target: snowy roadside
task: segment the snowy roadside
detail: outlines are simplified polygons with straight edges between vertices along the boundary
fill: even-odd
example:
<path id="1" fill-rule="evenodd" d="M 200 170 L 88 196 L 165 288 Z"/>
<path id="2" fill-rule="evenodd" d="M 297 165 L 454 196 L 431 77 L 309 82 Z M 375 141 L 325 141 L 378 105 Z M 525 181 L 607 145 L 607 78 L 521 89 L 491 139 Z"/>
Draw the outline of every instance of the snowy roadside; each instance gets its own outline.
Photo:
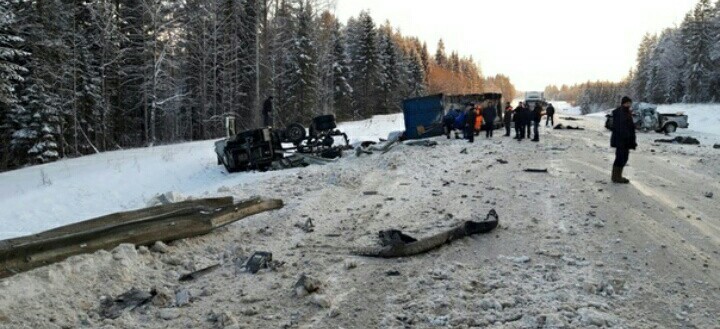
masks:
<path id="1" fill-rule="evenodd" d="M 0 240 L 39 232 L 79 221 L 112 213 L 145 207 L 156 195 L 174 191 L 180 197 L 203 197 L 221 194 L 224 187 L 242 184 L 250 185 L 271 177 L 286 177 L 295 174 L 297 170 L 229 175 L 222 166 L 217 165 L 213 141 L 198 142 L 104 153 L 6 172 L 0 174 Z M 353 142 L 386 138 L 391 131 L 404 130 L 402 115 L 376 116 L 364 121 L 342 123 L 339 128 L 347 133 Z"/>
<path id="2" fill-rule="evenodd" d="M 634 184 L 627 186 L 607 184 L 612 155 L 601 120 L 560 121 L 588 128 L 584 131 L 542 129 L 542 143 L 518 142 L 499 136 L 490 141 L 480 137 L 473 146 L 462 140 L 434 139 L 440 144 L 434 148 L 400 145 L 387 154 L 345 158 L 327 166 L 313 166 L 273 175 L 241 174 L 227 176 L 220 193 L 240 198 L 256 195 L 283 199 L 287 205 L 279 211 L 257 215 L 206 236 L 174 242 L 168 248 L 148 248 L 123 245 L 111 251 L 101 251 L 0 280 L 0 328 L 420 328 L 441 327 L 464 328 L 716 328 L 720 283 L 720 205 L 703 194 L 714 190 L 720 196 L 720 151 L 704 146 L 651 145 L 652 134 L 641 134 L 641 146 L 632 156 L 628 173 Z M 500 227 L 491 233 L 463 239 L 421 256 L 389 260 L 358 257 L 349 253 L 353 248 L 377 244 L 377 231 L 395 228 L 420 238 L 455 226 L 460 221 L 484 216 L 492 208 L 500 214 Z M 125 312 L 117 319 L 104 319 L 99 312 L 101 301 L 134 288 L 159 293 L 149 304 Z M 241 272 L 236 265 L 256 251 L 270 251 L 283 266 L 253 275 Z M 307 296 L 296 296 L 294 286 L 303 273 L 319 280 L 319 290 Z M 220 262 L 218 270 L 191 282 L 178 282 L 180 275 Z M 311 218 L 315 227 L 311 233 L 297 227 Z M 549 168 L 549 174 L 525 173 L 524 168 Z M 258 181 L 245 181 L 247 175 Z"/>

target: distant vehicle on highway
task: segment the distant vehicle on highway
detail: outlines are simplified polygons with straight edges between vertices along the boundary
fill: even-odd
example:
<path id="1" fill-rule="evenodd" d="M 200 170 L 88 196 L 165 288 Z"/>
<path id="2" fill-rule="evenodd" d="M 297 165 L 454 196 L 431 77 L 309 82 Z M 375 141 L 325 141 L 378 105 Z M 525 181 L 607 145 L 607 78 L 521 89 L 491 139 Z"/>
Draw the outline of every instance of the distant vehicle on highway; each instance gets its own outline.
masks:
<path id="1" fill-rule="evenodd" d="M 678 128 L 688 128 L 689 126 L 688 116 L 684 113 L 666 114 L 662 114 L 657 111 L 657 105 L 646 103 L 637 103 L 633 105 L 633 117 L 636 127 L 636 129 L 647 132 L 652 130 L 661 133 L 672 133 L 676 132 Z M 606 115 L 606 122 L 605 126 L 608 130 L 612 130 L 613 122 L 612 111 Z"/>

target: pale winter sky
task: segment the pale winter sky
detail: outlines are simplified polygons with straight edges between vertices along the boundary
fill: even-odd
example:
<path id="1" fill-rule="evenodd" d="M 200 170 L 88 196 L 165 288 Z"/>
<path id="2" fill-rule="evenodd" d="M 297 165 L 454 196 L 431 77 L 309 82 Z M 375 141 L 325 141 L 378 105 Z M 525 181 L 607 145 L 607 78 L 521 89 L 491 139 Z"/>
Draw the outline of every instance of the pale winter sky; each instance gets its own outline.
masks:
<path id="1" fill-rule="evenodd" d="M 343 22 L 367 8 L 378 25 L 388 20 L 406 35 L 414 35 L 427 42 L 433 55 L 438 39 L 443 38 L 448 50 L 458 50 L 461 55 L 472 55 L 480 61 L 485 75 L 500 73 L 508 74 L 519 90 L 541 90 L 548 84 L 569 84 L 591 80 L 618 80 L 625 76 L 634 64 L 638 45 L 645 32 L 661 32 L 664 28 L 680 24 L 686 13 L 693 8 L 697 0 L 336 0 L 336 14 Z"/>

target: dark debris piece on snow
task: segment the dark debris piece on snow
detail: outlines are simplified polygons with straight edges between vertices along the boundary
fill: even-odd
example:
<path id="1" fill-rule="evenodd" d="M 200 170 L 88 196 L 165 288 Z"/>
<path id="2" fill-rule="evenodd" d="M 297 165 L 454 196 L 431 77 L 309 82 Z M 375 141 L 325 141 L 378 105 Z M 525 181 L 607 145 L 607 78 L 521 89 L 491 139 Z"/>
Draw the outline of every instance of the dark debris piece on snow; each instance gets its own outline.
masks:
<path id="1" fill-rule="evenodd" d="M 700 141 L 692 137 L 686 136 L 679 136 L 673 139 L 659 139 L 654 141 L 657 143 L 666 143 L 674 144 L 695 145 L 700 145 Z"/>
<path id="2" fill-rule="evenodd" d="M 549 172 L 548 169 L 537 169 L 529 168 L 524 170 L 525 172 L 534 173 L 547 173 Z"/>
<path id="3" fill-rule="evenodd" d="M 100 308 L 100 316 L 109 319 L 115 319 L 121 316 L 123 312 L 130 311 L 147 303 L 152 300 L 153 297 L 157 295 L 157 291 L 153 290 L 149 292 L 140 290 L 136 288 L 132 288 L 131 290 L 118 296 L 114 299 L 110 298 L 106 298 L 101 301 Z"/>
<path id="4" fill-rule="evenodd" d="M 716 144 L 712 147 L 715 149 L 720 149 L 720 144 Z"/>
<path id="5" fill-rule="evenodd" d="M 497 162 L 501 164 L 508 164 L 509 162 L 505 160 L 501 159 L 497 159 Z"/>
<path id="6" fill-rule="evenodd" d="M 308 218 L 305 223 L 296 223 L 295 226 L 296 227 L 300 228 L 302 230 L 306 233 L 310 233 L 314 232 L 315 225 L 314 224 L 312 220 L 312 218 Z"/>
<path id="7" fill-rule="evenodd" d="M 378 237 L 379 235 L 380 242 L 382 246 L 391 246 L 400 245 L 417 241 L 418 240 L 398 230 L 390 230 L 380 231 Z"/>
<path id="8" fill-rule="evenodd" d="M 705 197 L 708 198 L 712 198 L 714 197 L 714 193 L 712 192 L 707 192 L 706 194 L 705 192 Z"/>
<path id="9" fill-rule="evenodd" d="M 559 124 L 554 127 L 555 130 L 585 130 L 584 128 L 577 126 L 565 126 L 561 124 Z"/>

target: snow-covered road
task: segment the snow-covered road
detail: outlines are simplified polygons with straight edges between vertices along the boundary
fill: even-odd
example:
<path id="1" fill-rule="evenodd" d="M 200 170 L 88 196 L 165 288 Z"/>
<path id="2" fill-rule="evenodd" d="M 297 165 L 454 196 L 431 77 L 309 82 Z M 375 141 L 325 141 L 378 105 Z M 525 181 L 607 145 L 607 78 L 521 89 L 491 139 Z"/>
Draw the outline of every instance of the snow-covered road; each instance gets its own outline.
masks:
<path id="1" fill-rule="evenodd" d="M 471 145 L 464 141 L 438 138 L 438 148 L 399 146 L 386 154 L 344 158 L 337 163 L 276 173 L 225 175 L 209 153 L 199 166 L 193 152 L 203 153 L 202 143 L 191 144 L 167 157 L 178 161 L 163 167 L 163 151 L 146 164 L 129 154 L 112 157 L 123 163 L 117 176 L 137 172 L 131 164 L 154 169 L 159 188 L 139 197 L 136 190 L 130 207 L 142 205 L 152 193 L 173 190 L 192 195 L 232 195 L 238 198 L 259 195 L 285 199 L 285 209 L 252 217 L 207 236 L 175 242 L 166 255 L 123 247 L 76 258 L 0 281 L 0 327 L 217 328 L 220 315 L 226 311 L 244 328 L 360 328 L 447 327 L 530 328 L 718 328 L 720 305 L 720 204 L 720 152 L 704 141 L 700 147 L 652 143 L 658 134 L 639 134 L 640 148 L 632 154 L 627 174 L 634 184 L 620 186 L 607 183 L 613 155 L 601 120 L 586 117 L 561 123 L 586 127 L 586 131 L 544 130 L 541 143 L 519 142 L 500 136 Z M 500 214 L 501 227 L 490 234 L 464 239 L 425 255 L 397 260 L 367 259 L 349 255 L 350 248 L 375 244 L 378 230 L 397 228 L 419 238 L 456 225 L 460 221 L 483 216 L 492 208 Z M 116 295 L 132 288 L 155 289 L 172 301 L 175 292 L 187 289 L 193 297 L 190 304 L 180 309 L 161 299 L 114 320 L 102 320 L 97 313 L 100 295 Z M 231 260 L 259 250 L 270 251 L 286 265 L 277 271 L 264 271 L 256 275 L 238 274 Z M 359 136 L 379 137 L 403 125 L 398 116 L 387 116 L 378 124 L 357 123 L 345 126 Z M 292 295 L 292 286 L 303 272 L 322 281 L 320 292 L 302 299 Z M 177 283 L 179 275 L 214 262 L 223 262 L 222 268 L 191 283 Z M 47 167 L 84 168 L 62 163 L 45 167 L 56 189 L 64 171 Z M 316 231 L 307 234 L 295 225 L 312 218 Z M 155 176 L 131 176 L 125 183 L 145 189 L 132 179 L 151 179 Z M 526 168 L 549 168 L 549 174 L 525 173 Z M 124 181 L 113 177 L 113 165 L 106 166 L 114 185 Z M 41 183 L 38 170 L 26 177 Z M 171 176 L 172 167 L 189 168 Z M 67 197 L 86 195 L 71 189 Z M 87 169 L 67 169 L 66 173 L 80 173 Z M 382 124 L 387 131 L 371 131 Z"/>

